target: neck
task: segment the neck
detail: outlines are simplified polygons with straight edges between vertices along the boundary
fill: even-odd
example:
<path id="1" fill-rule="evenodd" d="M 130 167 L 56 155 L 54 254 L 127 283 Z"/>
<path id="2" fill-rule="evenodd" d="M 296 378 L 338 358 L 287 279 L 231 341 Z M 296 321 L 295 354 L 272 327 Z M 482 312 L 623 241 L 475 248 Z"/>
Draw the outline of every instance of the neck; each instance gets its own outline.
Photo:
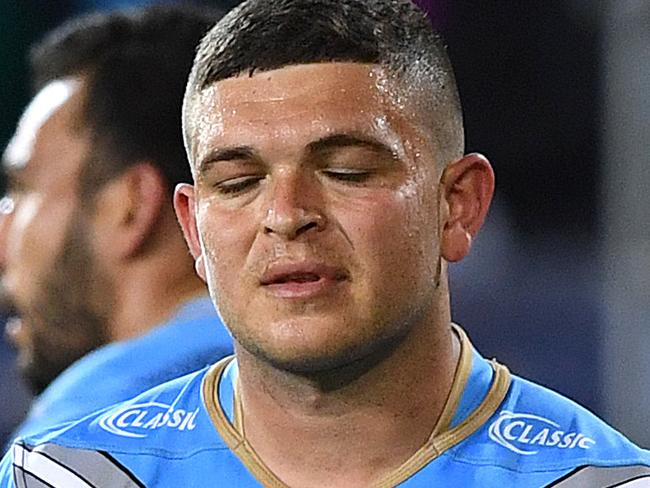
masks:
<path id="1" fill-rule="evenodd" d="M 127 340 L 145 334 L 170 318 L 181 305 L 191 299 L 207 294 L 206 286 L 194 273 L 189 257 L 185 254 L 174 256 L 161 256 L 152 261 L 137 264 L 131 263 L 128 268 L 117 274 L 115 292 L 115 303 L 113 316 L 109 324 L 110 341 Z"/>
<path id="2" fill-rule="evenodd" d="M 459 355 L 459 344 L 451 330 L 447 304 L 440 316 L 415 325 L 400 345 L 387 356 L 359 375 L 346 375 L 350 381 L 337 382 L 322 378 L 307 378 L 276 370 L 238 347 L 239 383 L 246 438 L 268 468 L 289 486 L 326 486 L 349 487 L 366 486 L 388 474 L 406 461 L 430 438 L 442 413 L 450 391 Z M 332 373 L 340 379 L 342 371 Z"/>

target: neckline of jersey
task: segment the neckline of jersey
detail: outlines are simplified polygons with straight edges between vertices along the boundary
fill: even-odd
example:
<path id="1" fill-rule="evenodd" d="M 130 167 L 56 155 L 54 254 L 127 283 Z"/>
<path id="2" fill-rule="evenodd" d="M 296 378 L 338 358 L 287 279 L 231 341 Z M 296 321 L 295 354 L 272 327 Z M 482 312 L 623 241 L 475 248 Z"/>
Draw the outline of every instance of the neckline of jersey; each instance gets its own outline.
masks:
<path id="1" fill-rule="evenodd" d="M 459 404 L 472 371 L 472 345 L 466 333 L 457 324 L 451 324 L 453 331 L 460 340 L 461 350 L 451 389 L 442 413 L 427 442 L 400 466 L 373 484 L 371 488 L 387 488 L 394 487 L 408 479 L 446 451 L 468 437 L 482 426 L 494 413 L 505 398 L 509 389 L 511 378 L 507 368 L 493 360 L 489 362 L 494 372 L 489 389 L 480 404 L 457 425 L 450 429 L 450 425 Z M 264 463 L 245 437 L 243 430 L 243 413 L 237 386 L 237 376 L 233 381 L 233 417 L 231 421 L 219 402 L 218 390 L 223 375 L 228 365 L 234 360 L 234 355 L 221 360 L 210 369 L 203 379 L 202 390 L 203 403 L 216 429 L 230 449 L 242 462 L 254 477 L 266 487 L 273 488 L 289 488 Z"/>

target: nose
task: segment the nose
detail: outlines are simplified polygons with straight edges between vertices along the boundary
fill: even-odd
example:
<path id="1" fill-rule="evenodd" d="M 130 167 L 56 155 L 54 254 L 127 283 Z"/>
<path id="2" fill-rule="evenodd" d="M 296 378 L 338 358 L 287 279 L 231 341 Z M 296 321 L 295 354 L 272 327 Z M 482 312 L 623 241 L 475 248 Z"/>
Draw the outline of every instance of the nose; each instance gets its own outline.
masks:
<path id="1" fill-rule="evenodd" d="M 0 199 L 0 271 L 4 271 L 6 260 L 6 247 L 8 231 L 14 211 L 15 205 L 13 198 L 10 196 L 5 196 Z"/>
<path id="2" fill-rule="evenodd" d="M 319 192 L 315 187 L 316 183 L 308 181 L 308 178 L 295 174 L 284 174 L 277 177 L 271 186 L 269 198 L 262 224 L 264 234 L 273 234 L 288 240 L 293 240 L 306 233 L 322 231 L 326 225 L 326 220 L 321 208 L 322 204 Z"/>

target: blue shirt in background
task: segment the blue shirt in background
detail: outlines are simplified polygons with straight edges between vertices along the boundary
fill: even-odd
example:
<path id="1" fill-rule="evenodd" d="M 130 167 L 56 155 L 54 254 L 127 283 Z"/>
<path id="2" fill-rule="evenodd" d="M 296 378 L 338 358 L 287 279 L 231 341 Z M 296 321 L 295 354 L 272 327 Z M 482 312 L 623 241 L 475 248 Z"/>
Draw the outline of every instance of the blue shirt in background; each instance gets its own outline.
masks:
<path id="1" fill-rule="evenodd" d="M 217 314 L 208 296 L 190 300 L 179 307 L 168 321 L 154 328 L 146 334 L 133 339 L 108 344 L 84 356 L 61 373 L 35 400 L 27 416 L 13 437 L 21 437 L 41 432 L 62 423 L 80 419 L 103 408 L 128 399 L 159 384 L 184 375 L 213 363 L 232 352 L 232 340 Z"/>

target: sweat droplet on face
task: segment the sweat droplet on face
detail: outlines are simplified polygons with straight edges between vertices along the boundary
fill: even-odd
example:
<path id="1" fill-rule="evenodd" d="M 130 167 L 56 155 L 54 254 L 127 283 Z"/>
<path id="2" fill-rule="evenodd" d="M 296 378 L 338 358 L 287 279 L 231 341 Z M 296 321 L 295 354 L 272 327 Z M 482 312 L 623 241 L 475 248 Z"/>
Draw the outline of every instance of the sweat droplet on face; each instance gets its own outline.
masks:
<path id="1" fill-rule="evenodd" d="M 388 124 L 387 117 L 384 115 L 380 116 L 375 118 L 375 124 L 377 128 L 383 131 L 389 130 L 388 129 Z"/>
<path id="2" fill-rule="evenodd" d="M 403 199 L 407 200 L 415 198 L 418 196 L 418 192 L 417 183 L 414 178 L 409 178 L 398 190 L 398 195 Z"/>
<path id="3" fill-rule="evenodd" d="M 185 115 L 185 119 L 192 121 L 189 127 L 191 130 L 191 139 L 193 139 L 192 150 L 195 160 L 199 159 L 207 152 L 211 142 L 215 137 L 223 132 L 224 128 L 224 115 L 219 103 L 219 95 L 215 86 L 212 86 L 205 89 L 198 94 L 196 99 L 190 102 L 190 113 Z"/>
<path id="4" fill-rule="evenodd" d="M 395 109 L 402 112 L 405 108 L 406 103 L 403 94 L 403 90 L 399 88 L 401 85 L 396 74 L 390 73 L 383 69 L 377 69 L 370 72 L 375 72 L 375 85 L 385 104 L 387 102 Z"/>

